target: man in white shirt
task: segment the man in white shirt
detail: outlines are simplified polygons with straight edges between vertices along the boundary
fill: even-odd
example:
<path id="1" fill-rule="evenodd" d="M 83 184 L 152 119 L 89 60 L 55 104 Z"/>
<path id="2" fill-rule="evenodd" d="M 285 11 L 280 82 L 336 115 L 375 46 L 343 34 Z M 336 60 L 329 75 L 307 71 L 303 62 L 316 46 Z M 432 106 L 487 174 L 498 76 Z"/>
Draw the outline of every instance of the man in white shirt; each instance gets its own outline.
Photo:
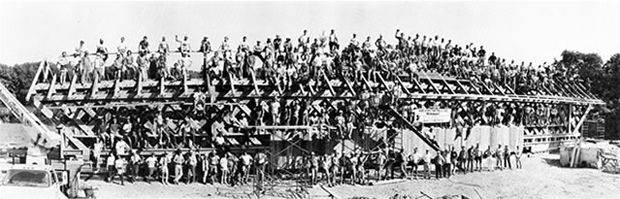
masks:
<path id="1" fill-rule="evenodd" d="M 243 35 L 242 40 L 237 49 L 237 51 L 243 51 L 243 49 L 247 50 L 247 51 L 251 50 L 249 49 L 250 47 L 248 41 L 247 43 L 247 38 L 248 37 L 244 36 Z"/>
<path id="2" fill-rule="evenodd" d="M 71 64 L 67 57 L 67 53 L 64 51 L 63 51 L 57 62 L 58 68 L 60 68 L 60 78 L 58 82 L 59 82 L 62 84 L 66 82 L 67 80 L 67 74 L 72 68 Z"/>
<path id="3" fill-rule="evenodd" d="M 75 53 L 77 56 L 83 56 L 83 54 L 85 51 L 84 46 L 85 42 L 82 40 L 80 40 L 79 45 L 77 48 L 76 46 Z"/>
<path id="4" fill-rule="evenodd" d="M 359 42 L 357 41 L 356 34 L 354 34 L 353 33 L 352 38 L 350 41 L 350 45 L 356 48 L 359 48 Z"/>
<path id="5" fill-rule="evenodd" d="M 302 35 L 299 37 L 298 41 L 300 46 L 307 46 L 309 42 L 309 36 L 307 34 L 307 30 L 304 30 Z"/>
<path id="6" fill-rule="evenodd" d="M 243 184 L 247 184 L 248 177 L 250 169 L 253 159 L 251 155 L 250 155 L 246 152 L 244 152 L 242 156 L 239 158 L 241 159 L 242 171 L 241 183 Z"/>
<path id="7" fill-rule="evenodd" d="M 222 42 L 220 46 L 220 50 L 222 50 L 224 52 L 230 50 L 230 46 L 228 42 L 229 38 L 226 36 L 225 36 L 223 41 Z"/>
<path id="8" fill-rule="evenodd" d="M 330 51 L 334 51 L 339 49 L 338 39 L 336 35 L 335 36 L 335 31 L 336 30 L 332 29 L 328 39 L 329 39 L 329 45 Z"/>
<path id="9" fill-rule="evenodd" d="M 123 140 L 121 139 L 117 141 L 115 147 L 116 153 L 119 155 L 126 155 L 129 150 L 131 149 L 127 143 Z"/>
<path id="10" fill-rule="evenodd" d="M 153 178 L 153 174 L 154 174 L 157 167 L 156 166 L 158 162 L 153 153 L 151 153 L 147 159 L 145 161 L 148 169 L 148 173 L 146 177 L 145 177 L 148 183 L 150 184 L 151 182 L 151 178 Z"/>
<path id="11" fill-rule="evenodd" d="M 125 37 L 121 37 L 120 40 L 120 42 L 118 46 L 117 47 L 117 52 L 118 52 L 120 56 L 124 57 L 126 54 L 128 50 L 128 49 L 127 45 L 125 41 Z"/>
<path id="12" fill-rule="evenodd" d="M 181 67 L 183 78 L 187 79 L 188 77 L 188 71 L 192 64 L 192 61 L 189 54 L 182 55 L 182 58 L 180 59 L 181 63 Z"/>
<path id="13" fill-rule="evenodd" d="M 411 164 L 413 172 L 412 176 L 415 178 L 417 178 L 417 174 L 418 166 L 420 162 L 421 159 L 422 161 L 422 156 L 419 152 L 417 147 L 415 147 L 413 153 L 411 161 L 412 161 L 412 164 Z"/>
<path id="14" fill-rule="evenodd" d="M 170 52 L 169 45 L 166 41 L 166 38 L 162 36 L 162 39 L 158 46 L 158 52 L 163 56 L 167 56 L 169 53 Z"/>
<path id="15" fill-rule="evenodd" d="M 423 155 L 424 165 L 424 170 L 425 170 L 424 174 L 424 178 L 429 179 L 431 178 L 431 172 L 430 168 L 432 156 L 429 152 L 429 150 L 426 150 L 426 152 L 424 156 Z"/>
<path id="16" fill-rule="evenodd" d="M 191 51 L 191 47 L 188 40 L 188 36 L 184 36 L 184 37 L 183 41 L 182 41 L 178 39 L 178 35 L 175 35 L 175 41 L 179 43 L 179 47 L 178 49 L 181 53 L 182 55 L 185 54 L 189 53 Z"/>
<path id="17" fill-rule="evenodd" d="M 97 53 L 93 62 L 94 74 L 93 74 L 98 83 L 99 82 L 103 79 L 105 78 L 105 70 L 104 63 L 105 63 L 103 54 L 99 52 L 100 53 Z"/>

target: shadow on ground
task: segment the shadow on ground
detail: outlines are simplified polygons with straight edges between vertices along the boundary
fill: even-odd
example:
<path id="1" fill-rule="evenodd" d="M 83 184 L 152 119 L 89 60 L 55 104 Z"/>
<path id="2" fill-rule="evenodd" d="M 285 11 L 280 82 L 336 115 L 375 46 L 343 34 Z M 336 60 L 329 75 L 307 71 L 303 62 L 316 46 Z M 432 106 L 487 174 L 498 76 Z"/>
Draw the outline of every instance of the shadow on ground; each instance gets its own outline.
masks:
<path id="1" fill-rule="evenodd" d="M 543 162 L 544 162 L 549 165 L 555 167 L 561 167 L 560 162 L 560 160 L 556 158 L 542 158 Z"/>

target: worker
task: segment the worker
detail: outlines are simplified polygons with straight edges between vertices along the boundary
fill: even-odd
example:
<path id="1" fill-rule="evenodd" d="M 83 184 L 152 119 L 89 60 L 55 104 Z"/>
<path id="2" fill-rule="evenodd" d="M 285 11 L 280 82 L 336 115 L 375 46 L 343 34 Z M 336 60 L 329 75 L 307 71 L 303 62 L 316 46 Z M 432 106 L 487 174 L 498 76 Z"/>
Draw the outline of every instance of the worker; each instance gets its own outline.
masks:
<path id="1" fill-rule="evenodd" d="M 191 48 L 190 44 L 188 40 L 188 36 L 184 36 L 183 41 L 179 40 L 178 35 L 175 35 L 175 41 L 179 43 L 179 47 L 178 48 L 179 52 L 181 52 L 181 55 L 186 55 L 191 52 Z"/>
<path id="2" fill-rule="evenodd" d="M 515 158 L 515 166 L 517 169 L 521 169 L 522 167 L 521 159 L 522 155 L 522 152 L 519 148 L 519 146 L 516 146 L 516 151 L 514 152 Z"/>
<path id="3" fill-rule="evenodd" d="M 208 154 L 205 153 L 201 155 L 200 163 L 202 175 L 202 183 L 205 184 L 207 183 L 207 177 L 208 179 L 210 169 L 209 168 L 210 164 L 209 163 L 209 159 Z"/>
<path id="4" fill-rule="evenodd" d="M 138 49 L 138 54 L 145 54 L 145 55 L 149 53 L 149 44 L 147 40 L 148 39 L 147 36 L 144 36 L 142 40 L 139 42 Z"/>
<path id="5" fill-rule="evenodd" d="M 313 185 L 317 184 L 316 183 L 319 167 L 319 157 L 314 154 L 316 153 L 312 152 L 310 153 L 309 162 L 309 169 L 310 183 Z"/>
<path id="6" fill-rule="evenodd" d="M 186 184 L 195 182 L 196 180 L 196 172 L 197 160 L 196 156 L 193 151 L 189 150 L 191 151 L 187 152 L 184 164 L 186 168 L 186 176 L 185 174 L 186 180 Z"/>
<path id="7" fill-rule="evenodd" d="M 228 176 L 229 172 L 228 161 L 228 154 L 224 154 L 220 160 L 219 161 L 220 175 L 220 183 L 223 184 L 228 184 Z"/>
<path id="8" fill-rule="evenodd" d="M 429 150 L 426 150 L 426 152 L 424 156 L 423 155 L 424 169 L 424 178 L 427 179 L 431 179 L 431 172 L 430 168 L 432 156 L 429 152 Z"/>
<path id="9" fill-rule="evenodd" d="M 115 172 L 113 176 L 111 177 L 110 182 L 113 182 L 114 178 L 114 177 L 119 176 L 121 184 L 122 185 L 124 185 L 124 177 L 127 165 L 125 159 L 120 157 L 121 156 L 117 155 L 116 154 L 114 164 L 115 168 Z"/>
<path id="10" fill-rule="evenodd" d="M 173 182 L 175 184 L 179 184 L 181 177 L 182 179 L 183 173 L 183 164 L 185 160 L 184 159 L 180 149 L 177 149 L 172 159 L 172 161 L 174 165 L 175 170 L 174 174 L 175 176 Z"/>
<path id="11" fill-rule="evenodd" d="M 153 153 L 151 153 L 145 161 L 146 165 L 148 170 L 146 176 L 145 175 L 145 180 L 150 184 L 157 167 L 156 167 L 158 162 Z"/>
<path id="12" fill-rule="evenodd" d="M 137 178 L 137 177 L 140 173 L 140 168 L 142 164 L 142 159 L 140 155 L 137 151 L 138 150 L 132 149 L 134 150 L 131 150 L 129 161 L 129 167 L 131 172 L 130 174 L 131 178 L 128 180 L 131 180 L 132 183 L 136 182 Z"/>
<path id="13" fill-rule="evenodd" d="M 209 158 L 210 165 L 209 166 L 210 172 L 209 170 L 210 180 L 210 181 L 212 185 L 215 181 L 215 177 L 218 175 L 218 171 L 220 159 L 218 155 L 217 155 L 215 151 L 212 151 Z"/>
<path id="14" fill-rule="evenodd" d="M 249 178 L 249 173 L 253 160 L 252 156 L 247 153 L 247 151 L 244 151 L 240 158 L 241 160 L 241 183 L 243 184 L 247 184 L 248 176 Z"/>
<path id="15" fill-rule="evenodd" d="M 160 175 L 161 173 L 160 179 L 162 183 L 162 184 L 167 185 L 169 184 L 169 164 L 171 161 L 171 159 L 168 153 L 169 152 L 164 152 L 163 156 L 162 154 L 161 156 L 158 163 L 160 170 Z"/>

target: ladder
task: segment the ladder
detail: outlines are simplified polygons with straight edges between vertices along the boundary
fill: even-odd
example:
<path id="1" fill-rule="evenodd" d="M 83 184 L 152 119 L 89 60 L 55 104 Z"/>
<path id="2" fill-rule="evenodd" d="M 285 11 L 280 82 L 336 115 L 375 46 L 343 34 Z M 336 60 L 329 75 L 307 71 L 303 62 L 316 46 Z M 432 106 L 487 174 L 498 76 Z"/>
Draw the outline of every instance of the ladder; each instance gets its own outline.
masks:
<path id="1" fill-rule="evenodd" d="M 12 93 L 2 84 L 0 84 L 0 100 L 11 112 L 19 121 L 27 126 L 32 127 L 37 130 L 35 132 L 31 131 L 26 131 L 32 139 L 35 146 L 43 147 L 48 149 L 57 146 L 60 142 L 60 136 L 56 133 L 48 129 L 37 117 L 18 101 Z"/>
<path id="2" fill-rule="evenodd" d="M 436 144 L 420 132 L 405 118 L 393 107 L 391 106 L 386 106 L 387 110 L 390 111 L 395 118 L 400 121 L 409 129 L 413 132 L 423 141 L 435 151 L 439 151 L 441 149 Z M 401 143 L 402 145 L 402 140 Z"/>

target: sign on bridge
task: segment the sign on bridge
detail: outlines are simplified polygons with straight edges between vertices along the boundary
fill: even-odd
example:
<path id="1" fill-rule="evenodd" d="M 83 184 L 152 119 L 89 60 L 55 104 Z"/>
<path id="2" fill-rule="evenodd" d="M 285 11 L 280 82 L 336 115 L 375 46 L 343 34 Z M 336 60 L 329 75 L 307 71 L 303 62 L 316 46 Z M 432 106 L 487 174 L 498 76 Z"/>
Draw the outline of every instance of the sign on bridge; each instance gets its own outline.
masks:
<path id="1" fill-rule="evenodd" d="M 418 109 L 414 111 L 414 112 L 416 116 L 416 121 L 414 122 L 427 123 L 446 123 L 450 122 L 451 118 L 451 109 Z"/>

